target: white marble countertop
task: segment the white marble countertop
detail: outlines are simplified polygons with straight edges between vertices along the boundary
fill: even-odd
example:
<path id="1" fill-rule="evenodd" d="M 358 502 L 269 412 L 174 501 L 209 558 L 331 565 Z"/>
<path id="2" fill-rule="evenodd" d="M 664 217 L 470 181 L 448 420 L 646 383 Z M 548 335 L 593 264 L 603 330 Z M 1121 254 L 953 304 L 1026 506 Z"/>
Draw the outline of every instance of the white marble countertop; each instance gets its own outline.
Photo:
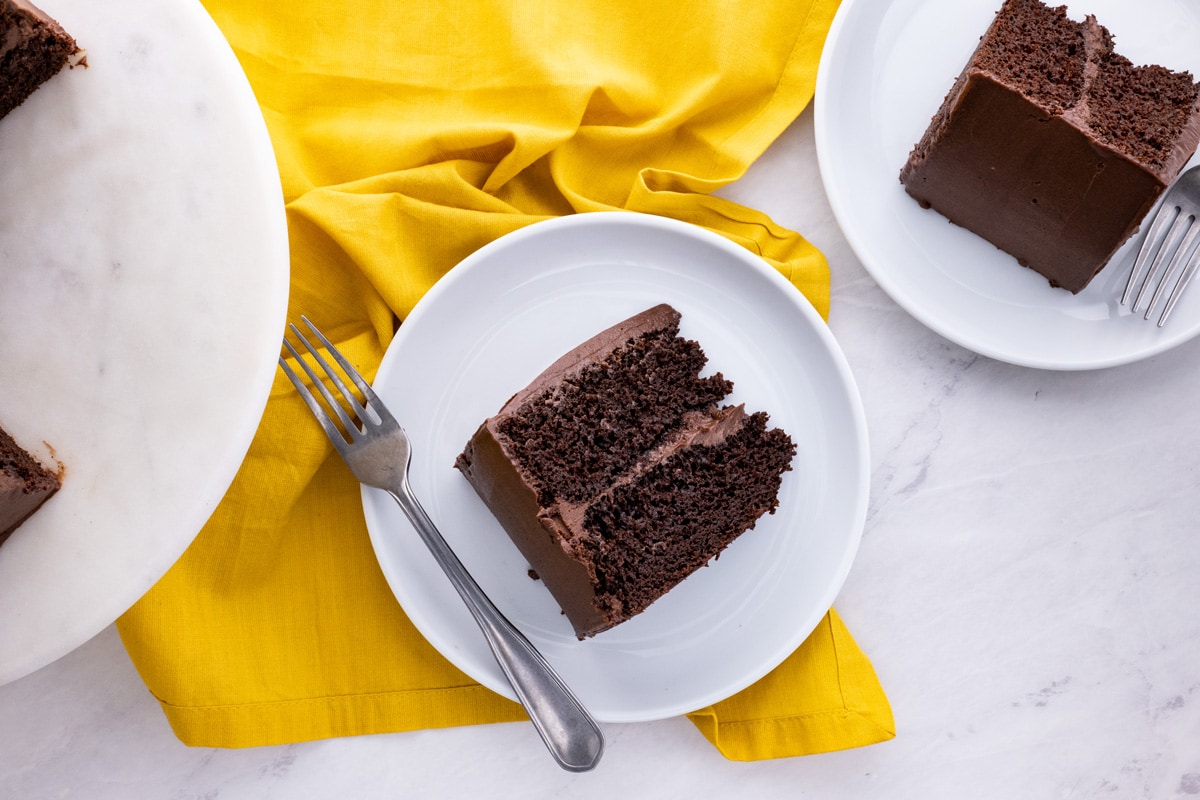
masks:
<path id="1" fill-rule="evenodd" d="M 575 776 L 556 769 L 527 725 L 511 724 L 366 737 L 233 751 L 186 748 L 176 740 L 111 628 L 61 660 L 0 689 L 0 796 L 108 798 L 640 797 L 985 798 L 1167 798 L 1200 794 L 1200 371 L 1200 342 L 1134 365 L 1095 372 L 1053 373 L 1011 366 L 974 355 L 931 332 L 900 310 L 868 277 L 838 230 L 818 178 L 811 110 L 803 115 L 728 194 L 808 236 L 828 256 L 834 277 L 831 325 L 859 382 L 871 433 L 872 497 L 861 552 L 836 605 L 878 672 L 893 705 L 898 733 L 892 742 L 847 752 L 748 764 L 725 761 L 686 719 L 606 727 L 607 753 L 595 772 Z"/>

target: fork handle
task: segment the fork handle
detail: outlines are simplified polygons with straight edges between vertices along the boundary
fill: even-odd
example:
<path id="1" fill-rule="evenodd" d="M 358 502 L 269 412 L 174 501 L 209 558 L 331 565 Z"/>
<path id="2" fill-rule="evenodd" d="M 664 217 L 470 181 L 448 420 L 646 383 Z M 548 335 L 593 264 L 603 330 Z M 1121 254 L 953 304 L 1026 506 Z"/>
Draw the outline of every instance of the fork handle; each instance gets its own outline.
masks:
<path id="1" fill-rule="evenodd" d="M 591 770 L 599 761 L 604 745 L 603 735 L 595 721 L 538 650 L 494 605 L 467 571 L 426 513 L 407 484 L 403 482 L 396 490 L 386 490 L 400 506 L 454 586 L 477 622 L 499 664 L 542 739 L 560 766 L 569 771 L 580 772 Z"/>

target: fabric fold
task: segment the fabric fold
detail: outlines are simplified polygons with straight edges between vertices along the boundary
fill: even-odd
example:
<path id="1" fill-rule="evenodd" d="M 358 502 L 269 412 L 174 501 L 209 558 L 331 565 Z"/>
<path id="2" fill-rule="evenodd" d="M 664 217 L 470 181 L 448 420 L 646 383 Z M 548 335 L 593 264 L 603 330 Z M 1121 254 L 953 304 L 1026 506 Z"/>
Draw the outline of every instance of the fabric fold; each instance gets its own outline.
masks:
<path id="1" fill-rule="evenodd" d="M 660 4 L 629 0 L 446 0 L 442 2 L 203 0 L 248 75 L 271 136 L 283 184 L 290 240 L 292 273 L 289 318 L 313 318 L 369 379 L 402 321 L 439 277 L 480 246 L 530 223 L 565 214 L 618 209 L 673 217 L 714 230 L 767 259 L 824 315 L 828 312 L 829 266 L 810 242 L 759 213 L 711 194 L 739 177 L 812 99 L 819 52 L 837 5 L 831 0 L 768 0 L 758 3 Z M 195 746 L 244 747 L 343 736 L 523 719 L 521 707 L 474 684 L 421 637 L 391 594 L 371 550 L 357 486 L 288 382 L 280 373 L 250 451 L 224 500 L 177 564 L 117 624 L 130 656 L 182 742 Z M 734 697 L 691 715 L 699 730 L 730 759 L 772 758 L 863 745 L 891 738 L 891 709 L 866 658 L 832 611 L 805 644 L 769 677 Z"/>

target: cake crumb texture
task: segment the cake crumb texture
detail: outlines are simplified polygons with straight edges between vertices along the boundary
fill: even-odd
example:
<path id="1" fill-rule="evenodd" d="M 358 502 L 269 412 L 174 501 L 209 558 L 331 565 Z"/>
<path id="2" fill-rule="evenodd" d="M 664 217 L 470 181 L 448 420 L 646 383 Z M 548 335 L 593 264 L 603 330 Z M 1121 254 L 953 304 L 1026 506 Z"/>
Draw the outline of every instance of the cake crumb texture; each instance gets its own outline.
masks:
<path id="1" fill-rule="evenodd" d="M 540 501 L 549 505 L 556 498 L 578 502 L 603 490 L 615 477 L 629 470 L 640 456 L 656 444 L 690 410 L 708 407 L 731 391 L 733 385 L 719 374 L 704 379 L 697 376 L 706 359 L 698 343 L 677 337 L 677 327 L 648 333 L 622 346 L 603 362 L 592 364 L 529 402 L 499 427 L 515 457 L 534 478 Z"/>
<path id="2" fill-rule="evenodd" d="M 1075 105 L 1084 94 L 1086 50 L 1083 26 L 1070 20 L 1064 6 L 1048 7 L 1035 0 L 1018 0 L 1006 5 L 1006 12 L 997 15 L 993 29 L 981 42 L 975 61 L 977 68 L 991 72 L 1012 85 L 1021 87 L 1024 94 L 1052 114 L 1059 114 Z"/>
<path id="3" fill-rule="evenodd" d="M 28 2 L 18 3 L 13 0 L 0 0 L 0 118 L 4 117 L 21 104 L 38 88 L 65 67 L 80 50 L 76 42 L 59 23 Z"/>
<path id="4" fill-rule="evenodd" d="M 753 528 L 761 515 L 775 512 L 783 472 L 789 470 L 796 447 L 782 429 L 767 430 L 767 413 L 755 412 L 735 435 L 718 446 L 697 445 L 656 465 L 634 483 L 619 486 L 589 506 L 583 525 L 590 535 L 583 541 L 595 566 L 597 602 L 621 617 L 641 612 L 662 594 L 662 587 L 675 586 L 699 566 L 716 557 L 741 533 Z"/>

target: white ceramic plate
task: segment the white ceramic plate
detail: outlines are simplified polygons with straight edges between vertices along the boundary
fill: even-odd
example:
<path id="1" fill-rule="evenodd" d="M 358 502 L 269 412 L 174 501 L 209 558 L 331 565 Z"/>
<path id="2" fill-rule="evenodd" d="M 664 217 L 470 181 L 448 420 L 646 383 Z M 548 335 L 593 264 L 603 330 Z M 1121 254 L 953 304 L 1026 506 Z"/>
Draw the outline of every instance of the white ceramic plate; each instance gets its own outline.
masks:
<path id="1" fill-rule="evenodd" d="M 849 371 L 825 324 L 801 294 L 763 261 L 716 234 L 663 218 L 621 213 L 595 213 L 539 223 L 502 238 L 463 261 L 424 297 L 403 325 L 380 367 L 375 387 L 413 438 L 413 488 L 449 543 L 494 602 L 546 655 L 598 719 L 613 722 L 657 719 L 688 712 L 735 693 L 774 668 L 803 641 L 830 607 L 849 570 L 861 536 L 868 490 L 867 438 L 859 398 Z M 637 618 L 581 643 L 543 585 L 526 576 L 529 566 L 453 464 L 475 428 L 563 352 L 606 327 L 659 302 L 669 302 L 682 313 L 681 333 L 702 343 L 712 369 L 721 371 L 736 384 L 731 400 L 765 412 L 799 444 L 793 472 L 785 473 L 778 510 L 737 541 L 711 567 L 700 570 Z M 382 569 L 411 620 L 442 654 L 474 679 L 505 696 L 514 697 L 467 611 L 390 497 L 369 489 L 363 493 L 367 522 Z"/>
<path id="2" fill-rule="evenodd" d="M 200 5 L 190 0 L 38 0 L 88 51 L 88 69 L 65 70 L 0 123 L 0 424 L 43 459 L 53 455 L 65 465 L 64 488 L 0 548 L 0 683 L 11 681 L 63 655 L 109 625 L 161 577 L 197 534 L 231 482 L 258 424 L 276 367 L 287 297 L 288 251 L 280 183 L 264 122 L 236 58 Z"/>
<path id="3" fill-rule="evenodd" d="M 1045 279 L 973 234 L 952 225 L 936 212 L 923 210 L 902 189 L 897 174 L 1001 4 L 1000 0 L 844 0 L 831 30 L 820 65 L 815 106 L 816 141 L 822 177 L 836 217 L 851 246 L 875 280 L 900 306 L 941 335 L 981 354 L 1020 365 L 1054 369 L 1089 369 L 1131 362 L 1172 348 L 1200 333 L 1200 292 L 1192 289 L 1163 330 L 1118 306 L 1137 238 L 1125 246 L 1083 292 L 1077 295 L 1051 288 Z M 1067 11 L 1075 20 L 1092 13 L 1115 34 L 1117 50 L 1138 63 L 1158 63 L 1200 75 L 1200 7 L 1194 0 L 1070 0 Z"/>

